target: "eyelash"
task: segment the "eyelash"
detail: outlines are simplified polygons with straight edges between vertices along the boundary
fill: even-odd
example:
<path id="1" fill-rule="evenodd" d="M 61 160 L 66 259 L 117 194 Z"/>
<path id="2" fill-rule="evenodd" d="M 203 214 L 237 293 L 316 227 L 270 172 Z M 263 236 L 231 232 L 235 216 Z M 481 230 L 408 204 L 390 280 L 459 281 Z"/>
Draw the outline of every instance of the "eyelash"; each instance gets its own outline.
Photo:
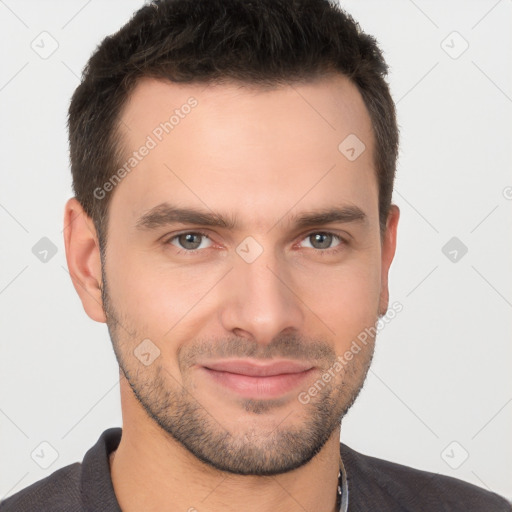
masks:
<path id="1" fill-rule="evenodd" d="M 333 248 L 323 249 L 314 249 L 320 256 L 336 254 L 344 248 L 349 242 L 337 234 L 329 231 L 313 231 L 301 237 L 301 241 L 306 239 L 316 234 L 331 235 L 340 242 L 338 245 Z M 200 235 L 211 240 L 210 236 L 206 233 L 202 231 L 186 231 L 174 235 L 166 240 L 165 244 L 171 245 L 172 241 L 183 235 L 190 234 Z M 205 249 L 196 249 L 188 250 L 175 248 L 177 249 L 176 254 L 179 255 L 183 255 L 192 256 Z"/>

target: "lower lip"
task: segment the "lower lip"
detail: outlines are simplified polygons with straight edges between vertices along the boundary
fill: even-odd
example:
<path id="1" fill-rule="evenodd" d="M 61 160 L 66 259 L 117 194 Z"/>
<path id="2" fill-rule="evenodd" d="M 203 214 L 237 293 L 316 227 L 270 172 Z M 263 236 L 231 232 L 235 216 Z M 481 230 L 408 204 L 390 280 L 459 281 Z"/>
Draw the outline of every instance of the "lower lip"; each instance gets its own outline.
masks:
<path id="1" fill-rule="evenodd" d="M 278 397 L 290 392 L 297 388 L 306 381 L 314 370 L 313 368 L 303 372 L 284 374 L 262 377 L 256 377 L 221 371 L 217 371 L 202 367 L 211 378 L 224 387 L 229 389 L 246 398 L 254 398 L 265 399 Z"/>

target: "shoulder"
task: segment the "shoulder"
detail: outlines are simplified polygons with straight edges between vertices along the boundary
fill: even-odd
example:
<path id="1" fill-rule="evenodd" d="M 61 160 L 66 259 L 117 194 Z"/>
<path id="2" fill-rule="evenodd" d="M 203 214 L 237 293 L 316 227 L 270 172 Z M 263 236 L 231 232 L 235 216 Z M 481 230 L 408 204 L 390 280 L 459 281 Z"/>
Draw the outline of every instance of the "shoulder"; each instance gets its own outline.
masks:
<path id="1" fill-rule="evenodd" d="M 74 463 L 56 471 L 47 477 L 36 482 L 4 500 L 0 502 L 0 512 L 32 512 L 36 510 L 39 512 L 82 512 L 80 496 L 80 485 L 81 463 Z"/>
<path id="2" fill-rule="evenodd" d="M 108 457 L 109 453 L 118 447 L 123 429 L 116 427 L 105 430 L 94 445 L 87 451 L 81 463 L 77 462 L 57 470 L 47 477 L 40 480 L 0 502 L 0 512 L 82 512 L 86 510 L 96 510 L 121 512 L 112 485 Z"/>
<path id="3" fill-rule="evenodd" d="M 430 511 L 437 510 L 456 512 L 479 512 L 483 510 L 497 512 L 512 512 L 512 505 L 501 496 L 464 481 L 455 478 L 421 470 L 362 454 L 341 443 L 340 452 L 346 469 L 349 488 L 349 503 L 357 502 L 374 504 L 383 503 L 388 504 L 388 508 L 379 508 L 383 510 Z"/>

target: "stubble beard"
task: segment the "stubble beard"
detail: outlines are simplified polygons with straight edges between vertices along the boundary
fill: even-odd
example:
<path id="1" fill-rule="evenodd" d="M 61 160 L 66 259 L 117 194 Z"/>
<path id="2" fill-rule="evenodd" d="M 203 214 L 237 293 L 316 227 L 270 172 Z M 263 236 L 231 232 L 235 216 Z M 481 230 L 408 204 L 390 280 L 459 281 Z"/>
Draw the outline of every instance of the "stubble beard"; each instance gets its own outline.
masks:
<path id="1" fill-rule="evenodd" d="M 240 475 L 275 475 L 287 472 L 306 464 L 319 452 L 329 439 L 340 427 L 342 419 L 353 404 L 362 388 L 373 357 L 374 343 L 368 343 L 350 362 L 346 362 L 342 372 L 318 390 L 317 394 L 306 404 L 297 401 L 296 408 L 271 428 L 251 427 L 236 431 L 225 426 L 225 418 L 216 418 L 208 409 L 208 404 L 202 402 L 200 396 L 195 397 L 188 378 L 184 378 L 182 386 L 167 370 L 160 356 L 149 366 L 145 366 L 132 354 L 135 348 L 145 336 L 139 336 L 137 329 L 127 329 L 126 318 L 120 319 L 109 296 L 105 276 L 103 276 L 102 297 L 109 332 L 118 364 L 134 395 L 148 415 L 166 435 L 179 443 L 198 459 L 218 470 Z M 252 414 L 259 418 L 281 406 L 281 400 L 244 399 L 239 401 L 241 414 Z M 292 357 L 293 338 L 288 337 L 277 340 L 266 348 L 267 352 L 272 349 L 275 355 Z M 331 367 L 336 355 L 328 345 L 317 343 L 309 344 L 321 347 L 325 368 Z M 231 352 L 243 346 L 247 357 L 247 340 L 242 339 L 239 343 L 229 345 Z M 301 418 L 299 425 L 291 422 L 296 409 Z M 252 354 L 259 349 L 251 347 Z M 287 347 L 284 355 L 281 349 Z"/>

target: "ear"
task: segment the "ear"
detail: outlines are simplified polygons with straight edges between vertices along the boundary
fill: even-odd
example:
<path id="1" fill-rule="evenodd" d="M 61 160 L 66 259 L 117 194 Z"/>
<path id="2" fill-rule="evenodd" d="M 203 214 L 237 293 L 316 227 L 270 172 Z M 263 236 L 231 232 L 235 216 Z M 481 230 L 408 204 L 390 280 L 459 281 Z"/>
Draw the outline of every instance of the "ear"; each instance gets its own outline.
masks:
<path id="1" fill-rule="evenodd" d="M 103 308 L 101 293 L 102 280 L 101 275 L 101 264 L 99 243 L 93 221 L 85 212 L 77 199 L 73 197 L 66 202 L 64 214 L 64 238 L 67 264 L 73 285 L 79 296 L 85 311 L 90 318 L 98 322 L 106 323 L 106 317 Z"/>
<path id="2" fill-rule="evenodd" d="M 388 277 L 389 269 L 394 257 L 396 248 L 397 233 L 397 229 L 400 213 L 399 207 L 395 205 L 391 205 L 386 224 L 386 229 L 382 243 L 381 258 L 381 290 L 379 306 L 379 315 L 384 315 L 388 309 L 389 301 L 389 296 Z"/>

